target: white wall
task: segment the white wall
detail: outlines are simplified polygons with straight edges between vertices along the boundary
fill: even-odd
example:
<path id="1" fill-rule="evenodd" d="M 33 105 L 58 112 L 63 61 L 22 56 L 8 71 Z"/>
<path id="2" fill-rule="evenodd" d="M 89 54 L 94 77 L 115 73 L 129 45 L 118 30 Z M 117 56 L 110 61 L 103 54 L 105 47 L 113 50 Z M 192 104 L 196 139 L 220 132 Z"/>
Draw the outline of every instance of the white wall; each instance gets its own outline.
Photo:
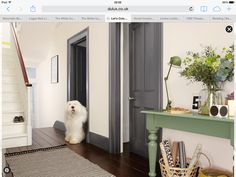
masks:
<path id="1" fill-rule="evenodd" d="M 108 137 L 108 113 L 109 115 L 108 106 L 108 69 L 109 61 L 108 63 L 109 51 L 109 32 L 108 23 L 56 23 L 53 32 L 53 41 L 51 47 L 48 49 L 47 58 L 41 61 L 37 69 L 38 93 L 39 103 L 38 101 L 39 113 L 39 127 L 51 127 L 56 120 L 64 121 L 64 113 L 67 97 L 67 39 L 88 27 L 89 27 L 89 103 L 89 121 L 90 131 L 106 137 Z M 56 55 L 59 55 L 59 84 L 51 84 L 51 57 Z M 40 36 L 40 29 L 44 31 L 47 30 L 46 25 L 37 23 L 37 26 L 40 26 L 39 33 Z M 25 37 L 30 37 L 33 42 L 34 40 L 34 36 L 29 35 Z M 22 28 L 24 28 L 24 24 L 22 24 Z M 22 34 L 20 38 L 24 38 Z"/>
<path id="2" fill-rule="evenodd" d="M 163 65 L 164 77 L 167 73 L 169 65 L 168 64 L 170 57 L 176 55 L 182 57 L 186 56 L 186 52 L 190 50 L 193 51 L 201 51 L 201 46 L 211 45 L 216 48 L 220 50 L 224 47 L 227 47 L 233 44 L 234 40 L 233 33 L 226 33 L 225 27 L 230 24 L 222 23 L 164 23 L 164 60 Z M 195 147 L 198 143 L 202 144 L 204 152 L 208 155 L 213 165 L 232 170 L 233 162 L 233 148 L 230 144 L 230 141 L 225 139 L 208 136 L 177 131 L 172 130 L 164 129 L 163 136 L 164 140 L 166 138 L 172 141 L 177 140 L 183 140 L 186 144 L 187 157 L 191 157 Z M 192 100 L 193 94 L 198 94 L 202 87 L 202 83 L 190 83 L 190 81 L 185 79 L 179 75 L 180 69 L 173 67 L 168 81 L 168 85 L 170 97 L 172 101 L 172 106 L 183 107 L 191 109 Z M 233 83 L 228 83 L 225 89 L 226 93 L 230 93 L 234 90 Z M 166 97 L 165 88 L 163 88 L 164 93 L 163 94 L 164 102 L 163 106 L 166 107 Z M 208 163 L 204 160 L 203 163 L 205 165 Z"/>

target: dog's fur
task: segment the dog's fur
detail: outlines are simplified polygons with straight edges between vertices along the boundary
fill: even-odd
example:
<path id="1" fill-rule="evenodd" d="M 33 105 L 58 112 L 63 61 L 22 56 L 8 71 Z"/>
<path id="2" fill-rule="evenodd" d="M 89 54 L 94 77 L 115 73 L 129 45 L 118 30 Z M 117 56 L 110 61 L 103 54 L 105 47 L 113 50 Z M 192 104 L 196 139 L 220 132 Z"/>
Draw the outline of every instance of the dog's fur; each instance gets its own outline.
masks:
<path id="1" fill-rule="evenodd" d="M 67 104 L 66 111 L 65 122 L 66 132 L 65 141 L 69 142 L 71 144 L 75 144 L 79 143 L 85 138 L 85 134 L 83 129 L 83 125 L 87 120 L 87 113 L 86 109 L 79 101 L 75 100 L 71 101 L 70 100 Z"/>

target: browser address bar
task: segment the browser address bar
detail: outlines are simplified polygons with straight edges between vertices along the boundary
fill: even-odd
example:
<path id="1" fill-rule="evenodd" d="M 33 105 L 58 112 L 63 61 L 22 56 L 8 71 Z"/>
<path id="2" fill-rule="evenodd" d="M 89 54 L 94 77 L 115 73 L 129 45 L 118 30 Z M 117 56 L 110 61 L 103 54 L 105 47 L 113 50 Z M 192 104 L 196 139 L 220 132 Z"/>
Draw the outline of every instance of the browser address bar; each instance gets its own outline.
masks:
<path id="1" fill-rule="evenodd" d="M 42 6 L 42 12 L 69 12 L 67 13 L 76 12 L 186 12 L 193 11 L 193 7 L 191 6 Z"/>

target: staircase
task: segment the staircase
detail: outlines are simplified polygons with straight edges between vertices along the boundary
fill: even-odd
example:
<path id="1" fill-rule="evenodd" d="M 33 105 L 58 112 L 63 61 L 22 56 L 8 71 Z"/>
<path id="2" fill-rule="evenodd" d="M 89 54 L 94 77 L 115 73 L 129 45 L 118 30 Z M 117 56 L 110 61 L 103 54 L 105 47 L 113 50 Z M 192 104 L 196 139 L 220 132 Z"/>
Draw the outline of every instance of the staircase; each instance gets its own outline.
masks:
<path id="1" fill-rule="evenodd" d="M 23 60 L 15 33 L 14 29 L 11 34 L 11 42 L 8 48 L 3 48 L 2 51 L 3 56 L 2 57 L 2 101 L 3 137 L 3 148 L 17 147 L 31 145 L 32 143 L 31 121 L 30 118 L 29 105 L 30 88 L 28 82 L 28 77 L 25 81 L 24 75 L 25 71 L 25 67 L 22 68 L 22 64 Z M 14 118 L 16 117 L 23 116 L 24 121 L 18 122 L 14 122 Z M 12 25 L 12 30 L 14 28 Z"/>

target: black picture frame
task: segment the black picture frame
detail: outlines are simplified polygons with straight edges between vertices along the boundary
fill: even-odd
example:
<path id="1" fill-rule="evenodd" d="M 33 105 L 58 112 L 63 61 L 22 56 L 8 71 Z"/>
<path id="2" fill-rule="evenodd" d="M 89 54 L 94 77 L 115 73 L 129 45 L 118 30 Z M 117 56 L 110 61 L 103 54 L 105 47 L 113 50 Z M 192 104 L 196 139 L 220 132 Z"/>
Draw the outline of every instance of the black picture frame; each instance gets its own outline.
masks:
<path id="1" fill-rule="evenodd" d="M 54 84 L 59 82 L 59 73 L 58 75 L 59 69 L 59 57 L 60 56 L 56 55 L 55 56 L 51 58 L 51 83 Z"/>

